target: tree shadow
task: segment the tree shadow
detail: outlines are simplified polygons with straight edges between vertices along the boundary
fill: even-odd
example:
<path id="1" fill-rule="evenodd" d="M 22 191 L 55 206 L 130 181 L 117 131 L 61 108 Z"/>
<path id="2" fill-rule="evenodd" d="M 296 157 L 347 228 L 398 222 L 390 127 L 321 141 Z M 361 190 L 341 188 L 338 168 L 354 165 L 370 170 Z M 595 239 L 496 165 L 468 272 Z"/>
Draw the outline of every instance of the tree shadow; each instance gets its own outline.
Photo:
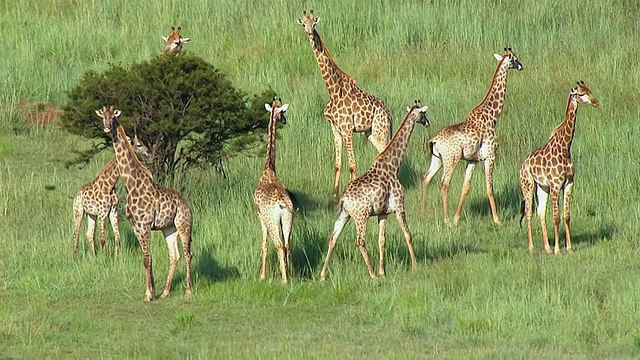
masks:
<path id="1" fill-rule="evenodd" d="M 193 266 L 195 273 L 213 282 L 222 282 L 231 279 L 236 279 L 240 277 L 239 270 L 235 267 L 223 267 L 216 261 L 213 255 L 215 253 L 213 245 L 209 244 L 200 252 L 194 253 L 193 259 L 195 260 L 195 265 Z"/>

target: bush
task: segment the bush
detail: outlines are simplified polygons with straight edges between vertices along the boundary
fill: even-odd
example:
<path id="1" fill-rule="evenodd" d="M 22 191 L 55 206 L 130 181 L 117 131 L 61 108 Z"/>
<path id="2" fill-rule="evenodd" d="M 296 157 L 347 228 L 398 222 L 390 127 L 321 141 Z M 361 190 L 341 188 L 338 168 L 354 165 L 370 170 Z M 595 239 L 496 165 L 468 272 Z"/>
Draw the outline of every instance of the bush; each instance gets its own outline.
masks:
<path id="1" fill-rule="evenodd" d="M 128 68 L 113 65 L 103 73 L 88 71 L 78 86 L 68 92 L 69 103 L 64 106 L 63 127 L 74 134 L 98 140 L 91 149 L 83 152 L 77 151 L 78 156 L 71 164 L 85 163 L 96 154 L 111 145 L 111 137 L 103 132 L 102 123 L 93 112 L 103 106 L 113 105 L 123 113 L 119 120 L 129 135 L 136 134 L 150 148 L 152 155 L 147 164 L 154 175 L 162 180 L 173 180 L 183 175 L 189 169 L 197 166 L 212 165 L 224 175 L 223 161 L 238 154 L 256 155 L 263 151 L 264 134 L 268 125 L 269 115 L 264 109 L 264 103 L 269 102 L 276 94 L 270 89 L 252 97 L 233 87 L 225 75 L 198 57 L 183 54 L 175 57 L 158 57 L 149 61 L 133 65 Z"/>

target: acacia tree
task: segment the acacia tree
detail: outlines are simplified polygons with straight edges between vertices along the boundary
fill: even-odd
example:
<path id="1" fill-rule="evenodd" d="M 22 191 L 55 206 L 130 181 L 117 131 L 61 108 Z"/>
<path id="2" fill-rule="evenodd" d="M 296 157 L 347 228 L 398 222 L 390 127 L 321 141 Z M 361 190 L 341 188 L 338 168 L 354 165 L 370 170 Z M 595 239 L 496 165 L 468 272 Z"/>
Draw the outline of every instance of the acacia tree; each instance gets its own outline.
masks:
<path id="1" fill-rule="evenodd" d="M 72 133 L 97 140 L 89 150 L 77 151 L 78 157 L 68 165 L 84 163 L 102 150 L 111 146 L 111 137 L 103 132 L 102 124 L 97 118 L 94 111 L 105 106 L 113 105 L 123 113 L 119 120 L 129 136 L 136 134 L 151 150 L 153 156 L 146 162 L 153 174 L 162 180 L 172 181 L 182 176 L 188 169 L 198 166 L 211 165 L 224 174 L 222 165 L 225 160 L 238 154 L 257 155 L 262 151 L 269 115 L 264 109 L 264 103 L 269 102 L 276 94 L 270 89 L 251 97 L 234 87 L 224 74 L 198 57 L 183 54 L 176 57 L 160 57 L 128 67 L 113 66 L 101 73 L 90 71 L 85 73 L 79 85 L 67 93 L 69 101 L 64 107 L 62 126 Z"/>

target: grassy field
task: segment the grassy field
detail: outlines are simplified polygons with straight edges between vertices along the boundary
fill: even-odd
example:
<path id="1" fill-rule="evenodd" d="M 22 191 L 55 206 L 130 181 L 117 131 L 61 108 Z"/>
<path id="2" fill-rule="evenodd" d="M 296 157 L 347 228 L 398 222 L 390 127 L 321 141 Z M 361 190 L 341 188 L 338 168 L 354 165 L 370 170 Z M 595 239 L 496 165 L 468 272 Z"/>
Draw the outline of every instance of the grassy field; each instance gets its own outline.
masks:
<path id="1" fill-rule="evenodd" d="M 637 260 L 640 211 L 635 145 L 640 134 L 638 46 L 640 6 L 636 1 L 604 1 L 580 4 L 554 1 L 376 1 L 365 4 L 333 0 L 314 1 L 126 1 L 25 0 L 0 2 L 0 21 L 5 29 L 0 46 L 0 195 L 0 358 L 620 358 L 640 357 L 640 264 Z M 75 86 L 87 70 L 105 70 L 109 64 L 129 64 L 158 55 L 171 25 L 193 40 L 183 48 L 222 69 L 237 87 L 251 94 L 271 86 L 290 107 L 278 141 L 278 176 L 301 200 L 292 239 L 295 272 L 291 285 L 281 285 L 274 250 L 270 255 L 269 282 L 259 282 L 260 228 L 251 196 L 265 159 L 237 158 L 227 165 L 229 179 L 221 179 L 213 170 L 195 172 L 186 177 L 183 192 L 194 210 L 194 296 L 184 297 L 184 264 L 179 265 L 171 298 L 144 303 L 144 274 L 138 242 L 124 219 L 122 255 L 114 257 L 113 236 L 109 230 L 107 249 L 94 258 L 84 237 L 80 253 L 73 255 L 72 197 L 113 155 L 107 151 L 84 168 L 64 168 L 74 149 L 88 146 L 88 140 L 69 135 L 55 126 L 41 129 L 24 123 L 18 105 L 21 100 L 65 104 L 65 91 Z M 406 190 L 407 215 L 419 264 L 415 272 L 410 270 L 406 245 L 394 219 L 387 225 L 387 278 L 370 280 L 356 246 L 353 224 L 348 225 L 336 249 L 327 283 L 317 280 L 337 211 L 331 199 L 333 175 L 333 146 L 330 128 L 322 113 L 328 98 L 306 36 L 296 20 L 311 8 L 321 20 L 317 28 L 341 68 L 355 77 L 360 87 L 384 99 L 398 125 L 414 98 L 429 106 L 430 129 L 416 127 L 399 176 Z M 505 108 L 496 129 L 501 141 L 493 180 L 502 227 L 492 225 L 481 166 L 476 171 L 461 222 L 451 229 L 444 226 L 437 180 L 427 191 L 427 213 L 420 216 L 421 177 L 430 164 L 422 144 L 440 128 L 459 122 L 486 94 L 496 63 L 491 55 L 512 46 L 525 70 L 510 73 Z M 525 155 L 546 142 L 553 128 L 563 119 L 568 91 L 579 80 L 584 80 L 602 105 L 598 108 L 580 108 L 572 150 L 577 170 L 572 206 L 574 254 L 555 257 L 543 253 L 539 225 L 534 222 L 535 253 L 527 252 L 526 230 L 518 225 L 521 198 L 517 173 Z M 157 289 L 162 287 L 168 270 L 168 254 L 161 234 L 154 234 L 152 248 Z M 355 137 L 358 174 L 364 173 L 376 153 L 365 138 Z M 460 164 L 451 183 L 451 213 L 459 197 L 464 168 Z M 372 219 L 367 234 L 370 257 L 377 258 L 377 227 Z"/>

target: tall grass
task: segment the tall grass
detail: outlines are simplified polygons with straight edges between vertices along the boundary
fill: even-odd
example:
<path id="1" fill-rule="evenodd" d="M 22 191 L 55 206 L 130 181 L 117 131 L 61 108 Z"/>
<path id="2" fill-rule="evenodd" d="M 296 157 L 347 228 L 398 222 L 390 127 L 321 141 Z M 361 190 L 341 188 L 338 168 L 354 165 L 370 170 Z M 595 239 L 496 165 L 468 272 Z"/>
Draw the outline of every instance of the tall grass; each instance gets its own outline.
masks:
<path id="1" fill-rule="evenodd" d="M 362 357 L 557 357 L 636 358 L 640 349 L 638 240 L 640 214 L 635 145 L 639 132 L 638 20 L 640 7 L 635 1 L 604 1 L 580 5 L 571 2 L 459 1 L 378 1 L 367 3 L 321 0 L 313 3 L 286 1 L 121 1 L 26 0 L 0 3 L 2 27 L 0 64 L 0 210 L 0 354 L 4 357 L 142 357 L 146 358 L 219 357 L 357 358 Z M 270 86 L 290 105 L 287 125 L 279 130 L 277 167 L 280 179 L 299 196 L 301 209 L 294 220 L 293 244 L 295 272 L 291 286 L 279 284 L 275 255 L 270 257 L 270 281 L 259 283 L 260 229 L 251 198 L 264 159 L 236 158 L 229 163 L 227 180 L 210 170 L 192 172 L 186 180 L 184 194 L 194 209 L 194 297 L 184 298 L 184 266 L 180 265 L 171 298 L 147 304 L 142 301 L 144 279 L 139 246 L 128 224 L 122 220 L 123 252 L 116 259 L 111 231 L 106 251 L 92 258 L 85 238 L 79 254 L 72 254 L 72 197 L 113 155 L 108 151 L 83 168 L 64 168 L 64 161 L 89 143 L 55 128 L 41 130 L 22 123 L 19 100 L 65 104 L 65 91 L 75 86 L 87 70 L 105 70 L 109 64 L 130 64 L 159 55 L 170 26 L 182 26 L 184 36 L 193 38 L 182 50 L 201 56 L 229 75 L 235 85 L 251 94 Z M 330 199 L 333 176 L 333 144 L 329 126 L 321 111 L 329 100 L 307 40 L 296 20 L 311 8 L 321 20 L 317 27 L 340 67 L 355 77 L 360 87 L 384 99 L 398 125 L 408 105 L 418 98 L 429 107 L 430 129 L 416 128 L 400 173 L 419 266 L 411 273 L 403 237 L 394 220 L 387 228 L 388 278 L 370 281 L 354 243 L 355 231 L 350 224 L 339 240 L 327 284 L 316 281 L 337 212 Z M 490 220 L 481 167 L 477 169 L 460 225 L 450 229 L 444 226 L 437 184 L 427 190 L 427 214 L 420 216 L 421 177 L 430 163 L 422 144 L 442 127 L 459 122 L 485 95 L 496 65 L 491 55 L 507 46 L 514 48 L 525 71 L 510 73 L 505 107 L 497 128 L 500 144 L 494 180 L 502 227 L 495 227 Z M 527 153 L 546 142 L 551 131 L 562 119 L 569 90 L 578 80 L 584 80 L 600 101 L 601 108 L 580 108 L 572 151 L 577 169 L 572 208 L 575 254 L 558 257 L 542 255 L 539 225 L 534 224 L 536 252 L 527 253 L 526 232 L 518 226 L 520 200 L 517 171 Z M 161 287 L 168 270 L 168 257 L 162 236 L 154 233 L 152 248 L 157 285 Z M 355 138 L 358 175 L 366 170 L 376 152 L 365 139 Z M 370 255 L 377 258 L 377 227 L 372 222 L 367 235 Z M 459 165 L 450 190 L 452 204 L 458 200 L 463 172 Z"/>

